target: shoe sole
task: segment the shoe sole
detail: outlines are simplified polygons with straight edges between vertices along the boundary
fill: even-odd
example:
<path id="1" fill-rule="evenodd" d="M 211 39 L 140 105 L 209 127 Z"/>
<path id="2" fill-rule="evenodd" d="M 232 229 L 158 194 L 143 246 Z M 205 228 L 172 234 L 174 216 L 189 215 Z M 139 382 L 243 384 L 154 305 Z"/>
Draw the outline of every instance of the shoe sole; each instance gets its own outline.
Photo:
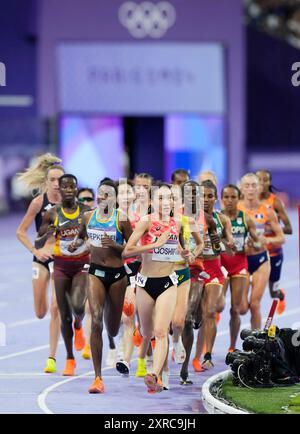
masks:
<path id="1" fill-rule="evenodd" d="M 150 393 L 154 393 L 163 391 L 163 385 L 158 384 L 158 383 L 152 375 L 148 374 L 144 377 L 144 381 L 148 389 L 149 394 Z"/>
<path id="2" fill-rule="evenodd" d="M 116 370 L 121 374 L 125 375 L 129 375 L 129 370 L 127 366 L 123 363 L 121 362 L 117 362 L 116 365 Z"/>

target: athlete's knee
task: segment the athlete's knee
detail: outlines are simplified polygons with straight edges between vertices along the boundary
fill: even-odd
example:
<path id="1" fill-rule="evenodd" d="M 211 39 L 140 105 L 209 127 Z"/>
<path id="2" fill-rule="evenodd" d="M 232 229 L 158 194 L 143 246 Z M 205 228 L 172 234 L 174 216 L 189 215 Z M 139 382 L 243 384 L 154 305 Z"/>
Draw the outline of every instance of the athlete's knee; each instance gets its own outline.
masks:
<path id="1" fill-rule="evenodd" d="M 161 327 L 157 327 L 154 331 L 154 334 L 157 339 L 163 339 L 167 337 L 167 330 Z"/>
<path id="2" fill-rule="evenodd" d="M 184 326 L 185 320 L 185 316 L 177 316 L 177 317 L 173 319 L 172 323 L 172 327 L 173 329 L 177 328 L 178 329 L 182 329 Z"/>
<path id="3" fill-rule="evenodd" d="M 256 311 L 260 309 L 260 304 L 261 306 L 260 300 L 256 299 L 252 300 L 251 299 L 250 306 L 250 310 L 252 311 Z"/>
<path id="4" fill-rule="evenodd" d="M 99 335 L 102 335 L 103 330 L 103 326 L 102 317 L 101 319 L 99 318 L 92 317 L 91 326 L 91 333 L 95 333 Z"/>
<path id="5" fill-rule="evenodd" d="M 64 328 L 65 326 L 68 327 L 72 326 L 73 318 L 71 313 L 64 312 L 60 312 L 61 322 L 62 327 Z"/>
<path id="6" fill-rule="evenodd" d="M 239 306 L 235 306 L 235 305 L 231 307 L 230 311 L 230 315 L 233 317 L 239 316 L 240 312 Z"/>

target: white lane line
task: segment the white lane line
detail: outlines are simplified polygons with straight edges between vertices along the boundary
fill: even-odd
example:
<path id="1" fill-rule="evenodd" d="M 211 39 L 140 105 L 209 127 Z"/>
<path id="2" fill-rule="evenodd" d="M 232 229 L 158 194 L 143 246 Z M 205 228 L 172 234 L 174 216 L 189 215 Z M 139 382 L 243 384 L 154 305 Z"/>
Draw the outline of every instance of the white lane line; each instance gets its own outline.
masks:
<path id="1" fill-rule="evenodd" d="M 24 355 L 40 351 L 49 348 L 49 344 L 45 345 L 36 347 L 26 350 L 14 353 L 9 354 L 4 356 L 0 356 L 0 360 L 5 360 L 23 355 Z M 64 341 L 59 341 L 58 345 L 61 345 L 63 342 Z"/>
<path id="2" fill-rule="evenodd" d="M 45 321 L 50 319 L 50 315 L 46 315 L 43 319 L 36 318 L 32 318 L 8 324 L 6 327 L 9 328 L 14 328 L 26 325 L 31 324 L 38 322 Z"/>
<path id="3" fill-rule="evenodd" d="M 55 414 L 47 407 L 46 402 L 47 396 L 54 390 L 62 385 L 75 380 L 81 378 L 87 377 L 94 373 L 94 371 L 88 371 L 90 372 L 65 380 L 61 381 L 50 386 L 43 391 L 38 397 L 38 405 L 43 412 L 47 414 Z M 292 309 L 283 313 L 280 318 L 291 316 L 296 314 L 300 312 L 300 308 Z M 217 337 L 226 335 L 230 334 L 228 329 L 217 333 Z M 246 323 L 241 325 L 241 329 L 244 328 L 250 327 L 250 323 Z M 113 368 L 108 367 L 101 370 L 105 371 Z M 267 316 L 261 321 L 264 322 L 267 320 Z M 136 358 L 131 361 L 137 360 Z"/>
<path id="4" fill-rule="evenodd" d="M 76 380 L 80 378 L 88 377 L 94 374 L 94 371 L 88 371 L 90 372 L 73 377 L 61 381 L 50 386 L 44 390 L 42 392 L 38 397 L 37 402 L 39 407 L 44 413 L 49 414 L 55 414 L 48 407 L 46 403 L 47 396 L 54 390 L 61 386 L 65 384 Z M 102 372 L 105 371 L 112 369 L 116 369 L 111 367 L 110 367 L 106 367 L 102 369 Z M 131 360 L 131 362 L 133 362 L 137 360 L 137 358 Z"/>

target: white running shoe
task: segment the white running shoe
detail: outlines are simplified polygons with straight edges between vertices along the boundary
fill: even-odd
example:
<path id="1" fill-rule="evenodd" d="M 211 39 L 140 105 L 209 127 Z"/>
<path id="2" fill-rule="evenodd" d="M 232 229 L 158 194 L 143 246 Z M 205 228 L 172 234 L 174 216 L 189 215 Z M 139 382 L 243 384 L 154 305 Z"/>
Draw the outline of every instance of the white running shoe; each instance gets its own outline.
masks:
<path id="1" fill-rule="evenodd" d="M 117 350 L 115 349 L 109 349 L 108 354 L 106 360 L 106 366 L 114 368 L 116 365 L 116 361 L 117 363 L 118 357 Z"/>
<path id="2" fill-rule="evenodd" d="M 129 370 L 130 368 L 128 363 L 124 360 L 121 360 L 116 363 L 116 370 L 121 374 L 125 376 L 129 376 Z"/>
<path id="3" fill-rule="evenodd" d="M 162 381 L 164 390 L 169 390 L 170 388 L 169 382 L 170 376 L 170 371 L 169 369 L 167 370 L 163 370 L 162 373 Z"/>
<path id="4" fill-rule="evenodd" d="M 183 364 L 186 358 L 186 353 L 185 349 L 183 345 L 181 335 L 177 343 L 173 342 L 174 356 L 174 360 L 176 364 Z"/>

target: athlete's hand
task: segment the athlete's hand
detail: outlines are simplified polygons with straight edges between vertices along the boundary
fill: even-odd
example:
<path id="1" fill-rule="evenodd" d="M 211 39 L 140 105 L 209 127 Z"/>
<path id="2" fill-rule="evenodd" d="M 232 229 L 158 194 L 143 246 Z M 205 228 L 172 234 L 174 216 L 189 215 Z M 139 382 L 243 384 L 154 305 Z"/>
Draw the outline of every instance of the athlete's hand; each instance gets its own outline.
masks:
<path id="1" fill-rule="evenodd" d="M 220 236 L 216 233 L 210 233 L 210 235 L 209 233 L 210 239 L 212 243 L 213 244 L 220 244 L 221 240 Z"/>
<path id="2" fill-rule="evenodd" d="M 35 256 L 39 261 L 44 262 L 48 260 L 53 258 L 52 252 L 49 248 L 45 247 L 44 247 L 40 249 L 34 249 L 33 252 Z"/>
<path id="3" fill-rule="evenodd" d="M 101 247 L 106 248 L 113 248 L 118 246 L 118 244 L 108 236 L 107 235 L 105 232 L 104 235 L 101 240 Z"/>
<path id="4" fill-rule="evenodd" d="M 156 241 L 153 245 L 152 247 L 154 248 L 158 248 L 164 245 L 168 240 L 170 236 L 171 228 L 168 228 Z"/>

